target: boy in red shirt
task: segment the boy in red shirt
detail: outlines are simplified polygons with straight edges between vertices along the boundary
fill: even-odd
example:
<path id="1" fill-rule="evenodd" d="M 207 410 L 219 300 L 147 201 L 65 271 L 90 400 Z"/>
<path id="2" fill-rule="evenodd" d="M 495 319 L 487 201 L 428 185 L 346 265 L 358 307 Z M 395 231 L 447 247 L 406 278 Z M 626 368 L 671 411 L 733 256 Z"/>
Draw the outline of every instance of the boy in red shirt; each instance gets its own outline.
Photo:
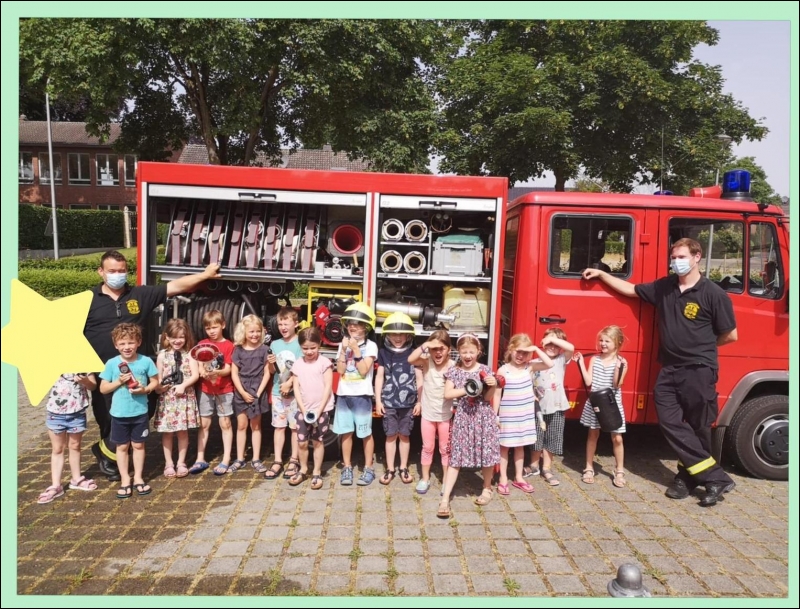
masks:
<path id="1" fill-rule="evenodd" d="M 218 414 L 223 443 L 223 458 L 213 471 L 215 475 L 223 475 L 228 472 L 230 462 L 233 437 L 233 432 L 230 418 L 233 414 L 233 402 L 234 387 L 230 377 L 234 344 L 222 336 L 226 325 L 223 314 L 218 310 L 210 310 L 202 317 L 207 338 L 200 341 L 197 345 L 210 344 L 216 346 L 222 355 L 222 362 L 199 362 L 201 384 L 198 402 L 201 424 L 198 434 L 198 445 L 196 463 L 188 470 L 192 474 L 199 474 L 209 467 L 209 463 L 205 461 L 204 454 L 209 435 L 210 427 L 215 407 Z"/>

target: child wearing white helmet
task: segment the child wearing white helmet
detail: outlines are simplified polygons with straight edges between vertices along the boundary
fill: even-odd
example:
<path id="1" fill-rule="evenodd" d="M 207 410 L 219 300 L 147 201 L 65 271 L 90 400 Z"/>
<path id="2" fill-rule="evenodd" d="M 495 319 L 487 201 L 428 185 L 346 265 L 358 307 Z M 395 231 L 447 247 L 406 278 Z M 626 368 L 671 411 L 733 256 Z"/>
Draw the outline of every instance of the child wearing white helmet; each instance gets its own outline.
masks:
<path id="1" fill-rule="evenodd" d="M 413 349 L 414 326 L 410 316 L 397 312 L 389 315 L 383 323 L 382 332 L 384 339 L 384 347 L 379 353 L 375 386 L 377 414 L 383 417 L 383 426 L 386 438 L 386 470 L 379 483 L 387 486 L 398 473 L 394 468 L 398 437 L 400 458 L 399 476 L 403 483 L 408 484 L 414 481 L 408 469 L 408 463 L 410 451 L 410 437 L 415 417 L 421 412 L 422 371 L 409 363 L 408 359 Z"/>
<path id="2" fill-rule="evenodd" d="M 375 314 L 367 303 L 357 302 L 347 308 L 342 318 L 348 334 L 342 341 L 337 354 L 336 369 L 340 376 L 337 388 L 336 411 L 332 431 L 342 436 L 341 440 L 343 467 L 340 478 L 340 485 L 351 486 L 353 482 L 352 452 L 354 431 L 363 441 L 365 463 L 357 485 L 364 486 L 371 484 L 375 478 L 373 463 L 374 455 L 374 439 L 372 435 L 373 370 L 378 351 L 377 344 L 366 337 L 375 328 Z"/>

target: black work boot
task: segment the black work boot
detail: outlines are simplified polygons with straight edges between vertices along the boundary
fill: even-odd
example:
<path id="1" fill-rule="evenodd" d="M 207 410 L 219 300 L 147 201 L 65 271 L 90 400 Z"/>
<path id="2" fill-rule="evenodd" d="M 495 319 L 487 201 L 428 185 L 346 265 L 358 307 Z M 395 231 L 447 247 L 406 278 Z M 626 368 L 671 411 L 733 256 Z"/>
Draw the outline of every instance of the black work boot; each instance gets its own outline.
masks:
<path id="1" fill-rule="evenodd" d="M 680 478 L 675 478 L 671 486 L 666 490 L 665 495 L 672 499 L 683 499 L 687 497 L 691 494 L 691 491 L 684 480 Z"/>
<path id="2" fill-rule="evenodd" d="M 91 446 L 91 451 L 96 460 L 101 473 L 105 475 L 107 480 L 113 482 L 122 480 L 115 462 L 106 457 L 102 452 L 98 443 L 96 443 Z"/>
<path id="3" fill-rule="evenodd" d="M 724 500 L 724 494 L 733 490 L 736 485 L 734 481 L 729 482 L 731 483 L 710 483 L 706 484 L 706 494 L 698 504 L 702 507 L 710 507 L 715 505 L 720 501 Z"/>

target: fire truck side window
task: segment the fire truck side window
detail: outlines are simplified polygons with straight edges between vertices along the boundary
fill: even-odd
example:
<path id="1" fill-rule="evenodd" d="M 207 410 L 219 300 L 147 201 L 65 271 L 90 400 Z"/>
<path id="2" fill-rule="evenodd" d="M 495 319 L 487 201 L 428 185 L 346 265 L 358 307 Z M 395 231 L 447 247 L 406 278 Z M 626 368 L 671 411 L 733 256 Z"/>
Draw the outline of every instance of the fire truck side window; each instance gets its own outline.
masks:
<path id="1" fill-rule="evenodd" d="M 742 222 L 720 221 L 696 218 L 670 220 L 669 243 L 665 254 L 668 268 L 672 244 L 682 238 L 690 238 L 699 242 L 703 253 L 699 266 L 701 274 L 715 282 L 726 291 L 730 293 L 742 293 L 744 289 L 744 270 L 745 266 L 743 242 L 744 226 Z"/>
<path id="2" fill-rule="evenodd" d="M 750 225 L 748 293 L 757 297 L 771 299 L 779 299 L 782 292 L 782 273 L 777 242 L 774 225 L 766 223 L 754 223 Z"/>
<path id="3" fill-rule="evenodd" d="M 621 278 L 630 277 L 631 255 L 630 247 L 633 222 L 630 217 L 600 217 L 593 215 L 555 215 L 552 220 L 549 262 L 549 273 L 556 277 L 573 277 L 579 275 L 585 268 L 599 268 Z"/>

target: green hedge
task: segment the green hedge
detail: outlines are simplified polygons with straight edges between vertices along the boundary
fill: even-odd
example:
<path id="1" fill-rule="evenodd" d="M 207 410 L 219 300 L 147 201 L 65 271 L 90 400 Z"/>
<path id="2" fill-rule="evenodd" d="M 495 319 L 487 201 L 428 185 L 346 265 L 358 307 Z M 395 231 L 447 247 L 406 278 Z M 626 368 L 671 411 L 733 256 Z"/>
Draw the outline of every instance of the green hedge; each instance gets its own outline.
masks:
<path id="1" fill-rule="evenodd" d="M 39 269 L 53 271 L 73 271 L 77 272 L 90 271 L 97 277 L 97 270 L 100 264 L 100 259 L 103 254 L 102 252 L 93 256 L 65 257 L 58 260 L 50 259 L 26 259 L 18 261 L 18 268 L 21 273 L 24 270 Z M 129 273 L 135 275 L 137 268 L 137 262 L 135 257 L 126 257 Z"/>
<path id="2" fill-rule="evenodd" d="M 73 295 L 93 288 L 101 282 L 96 266 L 91 270 L 57 270 L 41 268 L 32 268 L 20 269 L 18 276 L 20 281 L 46 298 L 58 298 Z M 129 274 L 128 279 L 132 286 L 136 283 L 136 276 Z"/>
<path id="3" fill-rule="evenodd" d="M 122 246 L 124 240 L 123 211 L 77 210 L 67 210 L 57 209 L 59 247 L 64 249 L 106 247 L 110 248 Z M 19 207 L 19 249 L 53 249 L 53 236 L 45 236 L 44 232 L 52 213 L 50 207 L 22 204 Z"/>

